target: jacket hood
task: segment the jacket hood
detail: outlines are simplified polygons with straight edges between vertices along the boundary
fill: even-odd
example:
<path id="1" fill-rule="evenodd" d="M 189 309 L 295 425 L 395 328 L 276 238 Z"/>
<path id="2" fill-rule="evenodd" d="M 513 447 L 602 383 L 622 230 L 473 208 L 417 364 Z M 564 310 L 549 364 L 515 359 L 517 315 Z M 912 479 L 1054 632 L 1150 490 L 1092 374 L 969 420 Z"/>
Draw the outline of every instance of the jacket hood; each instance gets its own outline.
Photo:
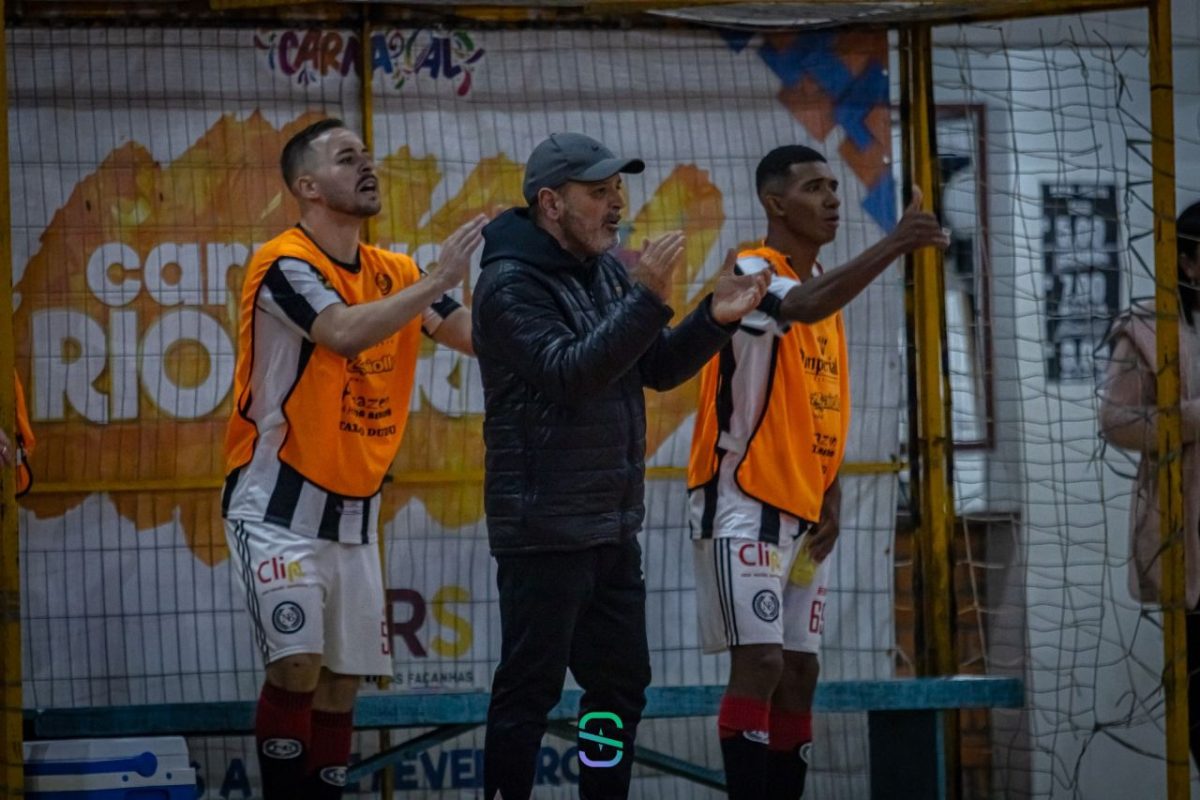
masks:
<path id="1" fill-rule="evenodd" d="M 495 261 L 504 260 L 516 260 L 546 271 L 565 269 L 578 269 L 591 262 L 582 262 L 564 249 L 552 235 L 535 225 L 530 217 L 528 208 L 518 207 L 504 212 L 483 228 L 484 245 L 481 260 L 481 268 L 485 268 Z"/>

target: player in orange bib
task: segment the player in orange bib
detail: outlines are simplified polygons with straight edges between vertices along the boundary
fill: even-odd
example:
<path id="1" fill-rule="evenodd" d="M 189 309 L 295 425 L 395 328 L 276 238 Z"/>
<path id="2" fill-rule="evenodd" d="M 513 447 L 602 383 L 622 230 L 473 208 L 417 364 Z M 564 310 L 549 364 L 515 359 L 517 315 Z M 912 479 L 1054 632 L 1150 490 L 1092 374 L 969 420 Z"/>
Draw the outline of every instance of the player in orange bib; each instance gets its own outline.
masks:
<path id="1" fill-rule="evenodd" d="M 482 215 L 463 226 L 443 244 L 437 271 L 424 278 L 412 259 L 360 242 L 361 223 L 381 210 L 375 164 L 360 138 L 338 120 L 326 119 L 307 128 L 289 140 L 280 159 L 284 180 L 301 207 L 300 223 L 259 248 L 248 265 L 242 292 L 234 407 L 225 442 L 226 479 L 222 505 L 233 564 L 245 590 L 256 637 L 267 667 L 254 725 L 265 800 L 322 800 L 342 797 L 351 742 L 353 704 L 362 677 L 392 673 L 379 552 L 375 543 L 382 482 L 402 440 L 422 332 L 444 344 L 472 354 L 470 313 L 445 294 L 462 282 L 486 219 Z"/>
<path id="2" fill-rule="evenodd" d="M 14 438 L 11 442 L 6 433 L 0 429 L 0 468 L 14 467 L 16 472 L 15 496 L 19 498 L 28 493 L 33 484 L 33 476 L 28 460 L 35 448 L 36 442 L 30 423 L 24 392 L 19 376 L 14 370 L 14 382 L 16 429 Z"/>
<path id="3" fill-rule="evenodd" d="M 760 162 L 756 174 L 757 193 L 768 218 L 764 246 L 740 252 L 736 266 L 743 273 L 771 271 L 771 286 L 759 309 L 743 318 L 738 333 L 702 371 L 700 399 L 688 470 L 689 501 L 702 646 L 709 652 L 731 650 L 731 674 L 717 719 L 729 796 L 735 800 L 794 799 L 802 796 L 811 747 L 811 704 L 819 669 L 818 654 L 824 623 L 826 560 L 837 538 L 840 498 L 838 475 L 845 449 L 850 416 L 847 351 L 841 309 L 899 257 L 922 246 L 948 246 L 948 236 L 933 215 L 920 211 L 920 191 L 892 233 L 840 268 L 824 271 L 816 260 L 821 247 L 834 239 L 840 220 L 838 182 L 822 155 L 806 146 L 777 147 Z"/>

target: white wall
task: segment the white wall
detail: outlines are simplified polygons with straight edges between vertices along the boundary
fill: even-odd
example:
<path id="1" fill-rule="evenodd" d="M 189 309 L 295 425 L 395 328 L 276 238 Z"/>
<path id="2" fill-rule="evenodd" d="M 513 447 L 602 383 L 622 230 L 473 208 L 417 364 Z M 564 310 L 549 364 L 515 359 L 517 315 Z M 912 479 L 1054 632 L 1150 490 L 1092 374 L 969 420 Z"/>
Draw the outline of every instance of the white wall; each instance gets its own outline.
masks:
<path id="1" fill-rule="evenodd" d="M 1032 796 L 1106 799 L 1162 796 L 1165 785 L 1160 678 L 1162 645 L 1156 619 L 1141 616 L 1126 589 L 1128 475 L 1132 469 L 1128 457 L 1112 451 L 1102 454 L 1096 432 L 1096 386 L 1091 382 L 1047 382 L 1042 347 L 1045 334 L 1041 188 L 1045 182 L 1117 183 L 1122 227 L 1122 301 L 1152 293 L 1152 239 L 1143 236 L 1151 226 L 1148 154 L 1149 97 L 1145 11 L 938 30 L 935 62 L 938 103 L 983 103 L 988 115 L 996 447 L 986 454 L 960 458 L 959 508 L 968 516 L 1016 510 L 1022 519 L 1020 557 L 992 574 L 1023 582 L 1027 619 L 1027 696 L 1032 747 L 1030 785 Z M 1178 194 L 1180 207 L 1200 198 L 1200 15 L 1194 0 L 1175 0 Z M 1019 785 L 1018 776 L 999 776 L 1000 785 Z"/>

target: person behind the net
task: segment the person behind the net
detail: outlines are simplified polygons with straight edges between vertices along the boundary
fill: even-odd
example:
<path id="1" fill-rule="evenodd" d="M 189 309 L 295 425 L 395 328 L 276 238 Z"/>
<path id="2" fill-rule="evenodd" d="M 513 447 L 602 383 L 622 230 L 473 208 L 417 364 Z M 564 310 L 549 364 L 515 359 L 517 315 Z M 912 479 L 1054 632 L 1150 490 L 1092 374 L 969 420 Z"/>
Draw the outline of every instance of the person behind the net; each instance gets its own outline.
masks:
<path id="1" fill-rule="evenodd" d="M 845 448 L 850 415 L 846 340 L 840 310 L 900 256 L 924 246 L 946 247 L 949 237 L 932 214 L 920 211 L 920 191 L 892 232 L 843 266 L 825 272 L 817 261 L 819 250 L 834 239 L 841 220 L 837 179 L 822 154 L 806 146 L 793 145 L 774 149 L 757 165 L 756 189 L 768 223 L 763 245 L 737 254 L 739 272 L 772 275 L 769 292 L 757 311 L 746 316 L 730 342 L 704 369 L 688 471 L 689 505 L 702 647 L 708 652 L 731 651 L 731 675 L 719 709 L 718 725 L 729 796 L 735 800 L 794 799 L 802 795 L 811 746 L 811 704 L 819 669 L 818 655 L 824 624 L 827 560 L 839 532 L 840 493 L 838 475 Z"/>
<path id="2" fill-rule="evenodd" d="M 6 469 L 12 466 L 15 470 L 14 495 L 18 498 L 22 497 L 30 491 L 33 481 L 33 475 L 29 461 L 36 447 L 36 440 L 30 424 L 23 386 L 18 375 L 14 369 L 13 382 L 15 406 L 15 431 L 11 440 L 2 428 L 0 431 L 0 468 Z"/>
<path id="3" fill-rule="evenodd" d="M 1102 438 L 1114 445 L 1140 454 L 1131 500 L 1129 527 L 1130 543 L 1129 588 L 1134 600 L 1151 606 L 1160 603 L 1162 549 L 1157 478 L 1159 463 L 1157 451 L 1156 313 L 1153 299 L 1136 302 L 1112 323 L 1106 342 L 1112 348 L 1100 389 L 1099 427 Z M 1177 219 L 1177 270 L 1179 309 L 1179 348 L 1181 429 L 1185 580 L 1189 739 L 1193 759 L 1200 767 L 1200 202 L 1194 202 Z"/>
<path id="4" fill-rule="evenodd" d="M 588 733 L 622 741 L 621 749 L 580 739 L 579 795 L 588 800 L 610 800 L 628 795 L 635 736 L 650 678 L 641 551 L 636 537 L 643 525 L 646 429 L 644 387 L 665 391 L 689 379 L 728 339 L 739 318 L 758 304 L 768 283 L 765 276 L 733 276 L 732 252 L 713 292 L 674 328 L 668 328 L 673 272 L 683 252 L 683 234 L 674 231 L 646 243 L 635 267 L 628 271 L 613 255 L 625 202 L 621 174 L 642 172 L 641 160 L 618 158 L 598 142 L 579 133 L 554 134 L 534 149 L 526 165 L 523 193 L 528 206 L 507 211 L 485 228 L 482 272 L 474 293 L 474 338 L 485 394 L 485 501 L 490 548 L 497 561 L 502 644 L 487 721 L 484 769 L 485 798 L 528 800 L 549 712 L 559 699 L 568 667 L 582 688 L 581 720 L 598 719 Z"/>
<path id="5" fill-rule="evenodd" d="M 359 137 L 337 119 L 323 119 L 293 136 L 281 155 L 282 179 L 300 207 L 300 222 L 260 248 L 248 264 L 242 292 L 234 404 L 225 444 L 226 479 L 222 507 L 233 563 L 245 590 L 256 640 L 266 662 L 266 677 L 257 706 L 255 734 L 265 800 L 341 798 L 351 744 L 353 704 L 362 677 L 391 674 L 391 663 L 377 535 L 381 484 L 402 440 L 422 331 L 441 343 L 471 354 L 470 313 L 445 294 L 462 281 L 486 219 L 480 216 L 460 228 L 443 243 L 437 270 L 424 277 L 410 258 L 359 241 L 363 222 L 381 211 L 380 188 L 372 156 Z"/>

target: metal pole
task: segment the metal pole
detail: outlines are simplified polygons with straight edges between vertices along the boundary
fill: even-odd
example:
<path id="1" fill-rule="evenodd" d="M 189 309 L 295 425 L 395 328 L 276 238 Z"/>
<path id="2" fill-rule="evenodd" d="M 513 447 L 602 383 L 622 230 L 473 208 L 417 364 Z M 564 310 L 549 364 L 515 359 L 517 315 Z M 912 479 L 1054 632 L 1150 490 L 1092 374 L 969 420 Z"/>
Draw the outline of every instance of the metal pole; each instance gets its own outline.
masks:
<path id="1" fill-rule="evenodd" d="M 1149 7 L 1149 68 L 1150 72 L 1155 262 L 1157 442 L 1162 574 L 1161 600 L 1163 611 L 1164 649 L 1164 684 L 1166 708 L 1167 794 L 1168 800 L 1186 800 L 1189 796 L 1189 757 L 1188 690 L 1185 619 L 1186 614 L 1184 535 L 1197 535 L 1197 531 L 1183 532 L 1183 506 L 1179 356 L 1179 313 L 1176 233 L 1172 42 L 1170 0 L 1151 0 Z"/>
<path id="2" fill-rule="evenodd" d="M 17 798 L 23 796 L 21 633 L 18 517 L 14 494 L 16 480 L 12 470 L 4 470 L 0 479 L 0 621 L 0 674 L 3 680 L 0 731 L 0 797 Z M 0 0 L 0 309 L 4 310 L 0 327 L 0 427 L 11 438 L 15 431 L 15 395 L 13 383 L 15 353 L 12 324 L 13 292 L 13 275 L 11 259 L 11 220 L 9 175 L 7 68 L 7 50 L 4 0 Z"/>
<path id="3" fill-rule="evenodd" d="M 949 439 L 946 425 L 942 346 L 945 317 L 941 253 L 934 248 L 923 248 L 910 256 L 914 275 L 914 317 L 918 402 L 918 453 L 920 461 L 920 546 L 925 593 L 922 599 L 926 635 L 918 659 L 923 675 L 953 674 L 957 668 L 951 632 L 950 546 L 954 515 L 948 466 Z M 910 31 L 907 51 L 909 84 L 901 90 L 908 92 L 908 117 L 905 121 L 907 154 L 912 181 L 924 191 L 926 208 L 933 205 L 938 186 L 933 136 L 930 28 L 919 24 Z"/>
<path id="4" fill-rule="evenodd" d="M 916 392 L 917 420 L 915 485 L 919 487 L 918 500 L 919 521 L 915 527 L 918 605 L 916 666 L 920 675 L 953 675 L 958 667 L 953 638 L 952 536 L 954 523 L 947 402 L 948 387 L 944 349 L 945 312 L 942 252 L 934 248 L 923 248 L 910 255 L 908 265 L 912 279 L 911 327 L 915 345 Z M 917 24 L 901 32 L 902 81 L 901 85 L 906 177 L 922 189 L 925 208 L 936 208 L 940 186 L 936 157 L 934 115 L 931 30 L 928 24 Z M 946 714 L 944 734 L 945 780 L 949 799 L 959 796 L 959 738 L 957 715 Z"/>

